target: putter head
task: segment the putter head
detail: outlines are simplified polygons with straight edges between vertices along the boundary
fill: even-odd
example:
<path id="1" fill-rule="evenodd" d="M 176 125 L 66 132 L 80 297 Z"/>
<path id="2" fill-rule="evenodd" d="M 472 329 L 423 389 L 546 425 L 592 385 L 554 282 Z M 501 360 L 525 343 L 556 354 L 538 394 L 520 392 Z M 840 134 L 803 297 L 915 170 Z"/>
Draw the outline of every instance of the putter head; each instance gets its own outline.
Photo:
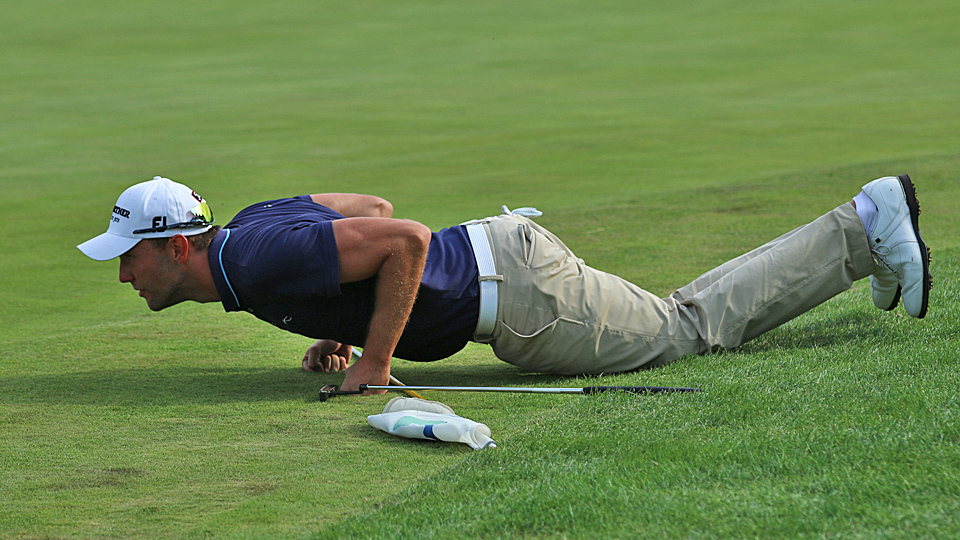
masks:
<path id="1" fill-rule="evenodd" d="M 336 385 L 324 385 L 319 391 L 319 401 L 324 402 L 332 396 L 330 395 L 339 390 L 339 387 Z"/>
<path id="2" fill-rule="evenodd" d="M 319 392 L 319 399 L 322 403 L 332 397 L 344 395 L 357 395 L 361 394 L 366 390 L 365 385 L 359 385 L 361 386 L 360 390 L 354 391 L 340 391 L 338 385 L 324 385 Z"/>

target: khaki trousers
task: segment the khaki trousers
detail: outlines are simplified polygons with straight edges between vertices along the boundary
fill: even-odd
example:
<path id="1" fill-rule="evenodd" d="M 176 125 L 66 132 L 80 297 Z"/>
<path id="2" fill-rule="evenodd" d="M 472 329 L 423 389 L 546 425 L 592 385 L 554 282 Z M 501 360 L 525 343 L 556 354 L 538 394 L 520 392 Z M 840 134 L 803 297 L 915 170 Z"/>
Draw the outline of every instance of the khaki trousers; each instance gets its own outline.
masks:
<path id="1" fill-rule="evenodd" d="M 801 314 L 851 287 L 852 283 L 873 273 L 875 266 L 865 233 L 853 205 L 846 203 L 827 214 L 709 272 L 665 298 L 660 298 L 621 278 L 587 266 L 554 235 L 527 218 L 507 215 L 481 220 L 486 226 L 497 270 L 504 280 L 498 284 L 498 316 L 492 337 L 481 341 L 490 344 L 499 359 L 530 371 L 569 374 L 614 373 L 665 364 L 683 356 L 737 347 Z"/>

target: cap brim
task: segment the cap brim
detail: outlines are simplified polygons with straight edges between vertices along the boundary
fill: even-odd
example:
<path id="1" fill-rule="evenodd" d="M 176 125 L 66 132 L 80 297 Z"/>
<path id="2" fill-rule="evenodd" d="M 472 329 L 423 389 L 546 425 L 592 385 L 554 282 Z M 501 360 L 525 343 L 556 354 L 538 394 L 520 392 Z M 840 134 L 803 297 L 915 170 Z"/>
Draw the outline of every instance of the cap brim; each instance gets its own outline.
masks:
<path id="1" fill-rule="evenodd" d="M 142 239 L 119 236 L 106 232 L 77 246 L 79 250 L 92 259 L 99 261 L 106 261 L 118 257 L 133 248 Z"/>

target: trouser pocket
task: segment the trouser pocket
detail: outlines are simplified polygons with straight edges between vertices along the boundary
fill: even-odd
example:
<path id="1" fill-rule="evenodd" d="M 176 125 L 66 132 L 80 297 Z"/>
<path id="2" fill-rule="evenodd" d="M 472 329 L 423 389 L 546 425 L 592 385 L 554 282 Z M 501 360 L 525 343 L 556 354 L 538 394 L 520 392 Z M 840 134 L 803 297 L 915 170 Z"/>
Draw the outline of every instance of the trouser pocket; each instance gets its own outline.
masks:
<path id="1" fill-rule="evenodd" d="M 522 249 L 522 256 L 525 266 L 529 267 L 532 263 L 532 260 L 535 252 L 534 247 L 534 243 L 535 241 L 533 231 L 529 224 L 525 223 L 520 223 L 517 228 L 517 233 L 519 236 L 519 242 Z"/>

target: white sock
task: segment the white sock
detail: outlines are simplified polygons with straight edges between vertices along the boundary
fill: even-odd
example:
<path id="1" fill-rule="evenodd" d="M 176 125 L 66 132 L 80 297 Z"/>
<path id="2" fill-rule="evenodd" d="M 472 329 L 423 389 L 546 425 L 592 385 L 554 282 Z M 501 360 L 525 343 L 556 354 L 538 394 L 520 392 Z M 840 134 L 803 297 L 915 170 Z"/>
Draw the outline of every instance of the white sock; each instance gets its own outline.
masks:
<path id="1" fill-rule="evenodd" d="M 853 199 L 856 205 L 856 209 L 864 227 L 867 236 L 872 235 L 878 219 L 878 209 L 874 201 L 864 192 L 862 191 Z"/>

